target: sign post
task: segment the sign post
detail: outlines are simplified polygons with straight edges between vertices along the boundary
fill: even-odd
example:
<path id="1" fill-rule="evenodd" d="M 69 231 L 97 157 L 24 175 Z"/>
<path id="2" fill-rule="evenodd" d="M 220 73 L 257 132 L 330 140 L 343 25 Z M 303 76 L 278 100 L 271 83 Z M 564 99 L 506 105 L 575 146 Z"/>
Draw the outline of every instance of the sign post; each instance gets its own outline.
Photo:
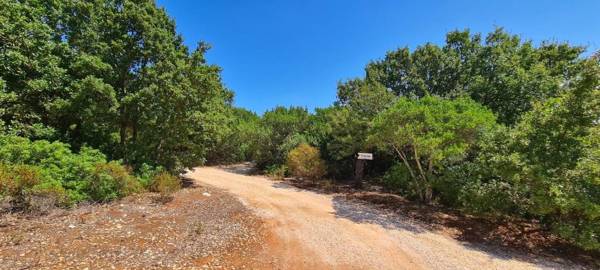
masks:
<path id="1" fill-rule="evenodd" d="M 355 160 L 354 181 L 354 186 L 358 188 L 362 187 L 362 181 L 364 174 L 364 170 L 366 163 L 367 160 L 373 160 L 373 154 L 371 153 L 357 153 Z"/>

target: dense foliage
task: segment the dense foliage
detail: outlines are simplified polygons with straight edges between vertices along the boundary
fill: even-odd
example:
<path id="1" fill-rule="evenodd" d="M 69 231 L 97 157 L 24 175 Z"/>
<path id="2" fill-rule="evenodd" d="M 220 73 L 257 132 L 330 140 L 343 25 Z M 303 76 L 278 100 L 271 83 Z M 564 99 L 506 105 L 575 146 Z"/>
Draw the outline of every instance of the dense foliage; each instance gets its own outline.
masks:
<path id="1" fill-rule="evenodd" d="M 172 171 L 202 163 L 207 156 L 219 151 L 223 141 L 234 132 L 224 127 L 233 120 L 231 105 L 232 93 L 224 88 L 220 80 L 220 68 L 206 63 L 204 55 L 209 46 L 200 43 L 195 51 L 190 52 L 176 32 L 174 23 L 164 10 L 157 8 L 153 0 L 96 1 L 20 1 L 2 0 L 0 4 L 0 105 L 0 119 L 6 132 L 35 139 L 62 140 L 77 149 L 87 145 L 99 149 L 111 159 L 119 159 L 137 169 L 143 164 L 158 165 Z"/>
<path id="2" fill-rule="evenodd" d="M 561 43 L 544 43 L 537 47 L 530 41 L 523 41 L 519 36 L 511 35 L 499 28 L 489 34 L 484 38 L 479 34 L 472 35 L 469 31 L 456 31 L 448 33 L 444 46 L 438 46 L 430 43 L 417 47 L 412 53 L 407 47 L 388 52 L 383 60 L 374 61 L 367 66 L 365 81 L 381 83 L 393 93 L 400 96 L 421 97 L 428 94 L 451 98 L 465 94 L 469 95 L 472 99 L 485 105 L 497 114 L 500 122 L 511 125 L 517 122 L 523 113 L 531 110 L 533 101 L 541 100 L 558 95 L 561 83 L 577 75 L 581 54 L 585 49 Z M 350 95 L 346 89 L 340 89 L 340 99 L 345 102 Z"/>
<path id="3" fill-rule="evenodd" d="M 489 195 L 504 197 L 497 199 L 497 203 L 486 203 L 477 210 L 481 212 L 516 213 L 526 214 L 538 217 L 563 236 L 586 248 L 595 249 L 600 248 L 600 181 L 598 174 L 600 163 L 598 156 L 599 147 L 600 91 L 599 85 L 600 68 L 595 62 L 587 61 L 582 67 L 582 72 L 573 80 L 565 84 L 562 94 L 557 97 L 535 103 L 532 110 L 526 113 L 521 121 L 512 129 L 492 134 L 488 141 L 483 141 L 479 155 L 472 164 L 466 164 L 462 170 L 467 178 L 488 190 Z M 488 195 L 465 189 L 465 196 L 460 203 L 468 209 L 481 204 L 477 204 L 478 200 L 486 199 Z"/>
<path id="4" fill-rule="evenodd" d="M 0 136 L 0 196 L 16 207 L 30 208 L 32 203 L 27 201 L 36 196 L 51 200 L 51 204 L 66 206 L 83 201 L 106 201 L 121 197 L 139 191 L 141 187 L 140 182 L 122 165 L 117 162 L 107 162 L 105 155 L 98 151 L 87 147 L 82 147 L 79 153 L 73 153 L 67 144 L 57 142 L 51 143 L 44 140 L 31 141 L 25 138 L 14 136 Z"/>
<path id="5" fill-rule="evenodd" d="M 179 180 L 169 174 L 206 162 L 231 162 L 246 159 L 250 152 L 247 140 L 255 129 L 250 127 L 253 115 L 231 107 L 233 94 L 221 84 L 220 67 L 206 63 L 204 56 L 210 46 L 200 42 L 195 50 L 190 51 L 176 31 L 174 21 L 153 0 L 33 1 L 0 0 L 0 123 L 0 196 L 15 208 L 33 208 L 43 199 L 47 205 L 69 206 L 84 201 L 106 202 L 145 189 L 154 190 L 165 194 L 177 189 Z"/>
<path id="6" fill-rule="evenodd" d="M 410 176 L 414 193 L 424 202 L 430 202 L 433 196 L 432 181 L 438 175 L 443 172 L 444 167 L 460 162 L 466 157 L 470 149 L 481 133 L 495 124 L 495 116 L 481 105 L 467 98 L 460 98 L 449 100 L 430 96 L 426 96 L 420 99 L 412 100 L 405 98 L 400 98 L 393 106 L 379 114 L 373 121 L 368 139 L 370 143 L 377 145 L 380 149 L 393 151 L 404 165 Z"/>
<path id="7" fill-rule="evenodd" d="M 288 152 L 300 144 L 307 142 L 306 131 L 309 124 L 309 113 L 305 108 L 297 107 L 292 107 L 288 108 L 282 107 L 278 107 L 270 111 L 265 112 L 260 121 L 260 128 L 256 136 L 256 142 L 255 151 L 253 157 L 259 168 L 265 168 L 270 165 L 276 165 L 285 164 Z"/>

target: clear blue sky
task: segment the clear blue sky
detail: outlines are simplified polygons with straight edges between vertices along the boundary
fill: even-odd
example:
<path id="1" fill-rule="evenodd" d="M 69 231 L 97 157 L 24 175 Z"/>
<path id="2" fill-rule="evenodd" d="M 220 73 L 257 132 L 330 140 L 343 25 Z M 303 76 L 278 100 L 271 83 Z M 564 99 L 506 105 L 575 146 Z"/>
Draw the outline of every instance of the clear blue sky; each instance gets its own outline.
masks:
<path id="1" fill-rule="evenodd" d="M 478 1 L 309 0 L 284 1 L 266 0 L 247 1 L 219 0 L 158 0 L 158 4 L 165 7 L 168 13 L 175 18 L 178 31 L 183 35 L 186 44 L 194 49 L 200 39 L 214 46 L 207 55 L 208 61 L 222 67 L 225 85 L 235 92 L 235 105 L 260 113 L 277 105 L 299 105 L 311 109 L 330 105 L 335 99 L 337 81 L 364 75 L 364 66 L 371 60 L 383 57 L 386 51 L 405 46 L 413 48 L 426 42 L 443 43 L 447 31 L 469 28 L 473 31 L 486 33 L 501 25 L 510 32 L 537 42 L 545 40 L 568 41 L 574 44 L 588 46 L 590 52 L 600 49 L 600 0 L 546 1 L 538 0 Z"/>

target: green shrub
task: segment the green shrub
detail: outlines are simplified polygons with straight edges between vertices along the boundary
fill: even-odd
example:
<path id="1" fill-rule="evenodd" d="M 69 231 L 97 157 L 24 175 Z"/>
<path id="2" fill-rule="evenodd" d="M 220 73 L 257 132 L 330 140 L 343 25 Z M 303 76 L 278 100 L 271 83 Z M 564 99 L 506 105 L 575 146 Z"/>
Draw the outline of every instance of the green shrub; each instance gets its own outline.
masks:
<path id="1" fill-rule="evenodd" d="M 3 197 L 10 196 L 15 204 L 19 204 L 21 208 L 27 207 L 29 196 L 38 201 L 33 204 L 54 202 L 55 205 L 66 206 L 89 200 L 99 201 L 103 202 L 122 197 L 141 190 L 142 186 L 137 178 L 131 175 L 131 172 L 117 162 L 107 162 L 105 156 L 97 150 L 86 147 L 81 148 L 79 153 L 72 152 L 69 145 L 57 142 L 50 142 L 42 140 L 34 141 L 15 136 L 0 136 L 0 164 L 4 164 L 0 169 L 0 193 Z M 142 172 L 147 173 L 150 169 Z M 45 208 L 41 206 L 37 208 Z"/>
<path id="2" fill-rule="evenodd" d="M 265 170 L 265 174 L 271 178 L 277 180 L 283 180 L 288 173 L 288 167 L 285 165 L 269 165 Z"/>
<path id="3" fill-rule="evenodd" d="M 65 206 L 69 205 L 69 201 L 66 192 L 59 183 L 50 181 L 44 178 L 40 172 L 42 170 L 36 166 L 26 165 L 0 165 L 0 198 L 7 201 L 11 208 L 32 211 L 44 212 L 55 206 Z"/>
<path id="4" fill-rule="evenodd" d="M 150 191 L 159 193 L 163 196 L 169 196 L 177 191 L 181 189 L 181 182 L 179 178 L 170 174 L 166 172 L 163 172 L 158 174 L 153 178 L 152 183 L 150 187 Z"/>
<path id="5" fill-rule="evenodd" d="M 321 159 L 320 155 L 320 151 L 316 148 L 304 143 L 291 150 L 287 157 L 287 165 L 290 170 L 290 172 L 293 176 L 316 180 L 321 178 L 325 175 L 326 171 L 325 162 Z"/>
<path id="6" fill-rule="evenodd" d="M 142 186 L 146 189 L 150 189 L 151 186 L 155 177 L 156 176 L 160 173 L 165 171 L 164 168 L 160 167 L 154 167 L 144 163 L 144 164 L 141 165 L 136 174 L 136 176 L 140 182 Z"/>
<path id="7" fill-rule="evenodd" d="M 28 165 L 13 165 L 15 166 L 0 165 L 0 194 L 4 197 L 8 197 L 12 203 L 20 206 L 23 205 L 26 198 L 31 188 L 42 182 L 42 177 L 37 167 Z"/>
<path id="8" fill-rule="evenodd" d="M 427 203 L 434 199 L 433 184 L 438 176 L 438 172 L 442 171 L 449 165 L 460 163 L 466 158 L 484 131 L 496 126 L 494 114 L 487 108 L 468 98 L 445 99 L 433 96 L 426 96 L 418 99 L 413 99 L 405 97 L 400 98 L 390 107 L 375 117 L 369 130 L 368 142 L 382 151 L 394 152 L 406 167 L 412 179 L 414 188 L 420 200 Z"/>
<path id="9" fill-rule="evenodd" d="M 551 189 L 553 202 L 559 210 L 561 216 L 553 219 L 552 227 L 563 237 L 570 240 L 583 248 L 593 250 L 600 250 L 600 135 L 600 126 L 594 126 L 590 131 L 589 135 L 582 139 L 584 149 L 582 155 L 573 169 L 566 172 L 565 177 L 556 182 L 563 184 L 563 188 L 559 194 L 556 194 L 558 189 Z"/>
<path id="10" fill-rule="evenodd" d="M 0 163 L 0 198 L 1 198 L 8 195 L 14 188 L 12 187 L 16 184 L 14 180 L 13 181 L 13 176 L 11 170 L 5 165 Z"/>
<path id="11" fill-rule="evenodd" d="M 262 128 L 256 129 L 257 133 L 255 134 L 256 138 L 254 149 L 253 159 L 260 170 L 272 165 L 284 164 L 289 150 L 307 139 L 301 135 L 309 125 L 309 114 L 306 108 L 296 107 L 277 107 L 269 111 L 265 112 L 260 122 Z"/>
<path id="12" fill-rule="evenodd" d="M 94 201 L 98 201 L 105 202 L 120 198 L 141 191 L 142 187 L 138 180 L 134 177 L 131 174 L 125 167 L 118 163 L 113 161 L 113 162 L 97 164 L 95 169 L 89 178 L 89 186 L 88 188 L 89 194 Z"/>
<path id="13" fill-rule="evenodd" d="M 56 206 L 60 207 L 63 206 L 71 206 L 72 204 L 68 197 L 68 195 L 64 188 L 59 183 L 55 182 L 45 182 L 40 184 L 33 187 L 30 191 L 28 195 L 25 200 L 26 204 L 26 208 L 31 211 L 42 212 L 46 212 L 50 209 Z"/>
<path id="14" fill-rule="evenodd" d="M 412 197 L 416 195 L 416 191 L 414 189 L 412 180 L 410 175 L 406 167 L 402 164 L 394 164 L 384 175 L 382 178 L 382 182 L 385 188 L 393 192 L 399 193 L 406 196 Z"/>

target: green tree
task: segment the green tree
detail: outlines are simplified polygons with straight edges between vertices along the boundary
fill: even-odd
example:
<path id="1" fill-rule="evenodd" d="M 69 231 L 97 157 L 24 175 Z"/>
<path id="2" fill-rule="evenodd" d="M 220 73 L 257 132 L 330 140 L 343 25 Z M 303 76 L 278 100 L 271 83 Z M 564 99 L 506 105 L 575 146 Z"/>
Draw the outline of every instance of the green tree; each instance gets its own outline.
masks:
<path id="1" fill-rule="evenodd" d="M 453 101 L 431 96 L 426 96 L 420 99 L 414 100 L 407 98 L 401 98 L 391 107 L 376 117 L 369 132 L 368 142 L 382 149 L 389 149 L 393 151 L 406 167 L 415 184 L 417 194 L 422 201 L 429 203 L 432 199 L 432 178 L 449 164 L 455 163 L 463 160 L 481 132 L 495 124 L 495 116 L 481 105 L 467 98 L 458 98 Z"/>
<path id="2" fill-rule="evenodd" d="M 399 96 L 422 97 L 428 94 L 449 97 L 454 97 L 466 93 L 473 99 L 487 106 L 498 115 L 500 122 L 511 125 L 517 122 L 522 114 L 532 109 L 532 102 L 557 96 L 561 83 L 576 75 L 581 63 L 580 57 L 585 48 L 559 43 L 544 42 L 536 48 L 531 41 L 522 41 L 520 37 L 509 34 L 499 27 L 483 40 L 480 34 L 471 35 L 469 31 L 454 31 L 447 34 L 445 46 L 439 47 L 430 43 L 417 47 L 413 53 L 407 48 L 401 48 L 387 53 L 384 59 L 373 62 L 366 66 L 366 80 L 378 82 Z"/>
<path id="3" fill-rule="evenodd" d="M 352 175 L 354 155 L 358 152 L 372 150 L 370 146 L 366 144 L 367 133 L 372 119 L 379 113 L 389 107 L 397 97 L 381 84 L 376 82 L 369 82 L 358 79 L 354 79 L 338 85 L 338 100 L 333 107 L 323 111 L 321 118 L 326 119 L 323 125 L 327 127 L 322 130 L 327 130 L 326 142 L 322 144 L 322 154 L 327 157 L 329 172 L 334 177 L 346 178 Z M 385 159 L 379 158 L 374 163 L 385 162 Z M 385 156 L 378 155 L 380 158 Z"/>
<path id="4" fill-rule="evenodd" d="M 99 148 L 112 159 L 120 159 L 138 169 L 142 164 L 161 165 L 172 172 L 202 163 L 212 153 L 217 152 L 232 131 L 225 128 L 232 120 L 232 93 L 221 84 L 220 67 L 207 64 L 203 56 L 210 46 L 200 42 L 196 50 L 190 53 L 175 29 L 175 22 L 152 0 L 134 0 L 114 1 L 104 0 L 82 1 L 1 1 L 0 28 L 0 103 L 2 107 L 0 118 L 6 131 L 32 138 L 60 139 L 71 144 L 75 150 L 85 145 Z"/>
<path id="5" fill-rule="evenodd" d="M 284 108 L 280 106 L 264 113 L 261 119 L 262 130 L 260 131 L 256 152 L 254 158 L 259 168 L 264 168 L 270 165 L 281 165 L 285 163 L 288 151 L 295 147 L 298 143 L 305 142 L 304 134 L 308 127 L 309 123 L 309 113 L 305 108 L 297 107 Z"/>
<path id="6" fill-rule="evenodd" d="M 54 107 L 64 96 L 68 95 L 65 90 L 68 77 L 64 57 L 69 51 L 66 44 L 56 42 L 56 36 L 49 24 L 43 22 L 42 18 L 50 20 L 53 14 L 47 10 L 41 2 L 30 3 L 26 4 L 18 1 L 0 1 L 0 60 L 0 78 L 4 87 L 0 93 L 0 103 L 2 107 L 0 118 L 5 124 L 5 128 L 16 134 L 32 137 L 45 138 L 56 138 L 55 129 L 48 125 L 55 113 Z"/>
<path id="7" fill-rule="evenodd" d="M 595 249 L 600 248 L 600 238 L 597 224 L 600 220 L 600 184 L 597 172 L 600 165 L 597 158 L 598 148 L 598 122 L 600 118 L 600 66 L 592 61 L 587 61 L 584 70 L 576 79 L 567 83 L 564 93 L 560 96 L 534 106 L 534 110 L 527 114 L 514 130 L 515 138 L 513 142 L 516 153 L 522 162 L 520 176 L 522 185 L 526 185 L 531 191 L 532 206 L 528 211 L 547 218 L 548 222 L 563 236 L 586 248 Z"/>
<path id="8" fill-rule="evenodd" d="M 462 207 L 483 214 L 495 213 L 537 217 L 547 226 L 553 229 L 559 235 L 586 249 L 599 249 L 600 245 L 598 226 L 600 214 L 600 185 L 598 174 L 600 163 L 598 158 L 599 146 L 598 119 L 600 119 L 600 90 L 599 86 L 600 66 L 595 61 L 585 61 L 579 74 L 575 79 L 565 82 L 560 95 L 542 102 L 536 102 L 533 107 L 514 128 L 503 128 L 491 134 L 478 143 L 480 150 L 474 162 L 462 164 L 450 181 L 462 182 L 462 186 L 456 189 Z"/>
<path id="9" fill-rule="evenodd" d="M 242 108 L 233 108 L 231 115 L 228 119 L 224 120 L 226 126 L 221 126 L 219 132 L 219 141 L 215 140 L 216 144 L 207 152 L 207 161 L 214 164 L 230 163 L 244 161 L 251 161 L 253 157 L 253 153 L 257 148 L 258 141 L 262 138 L 261 130 L 260 117 L 252 112 Z M 221 115 L 227 116 L 230 114 L 222 114 Z M 213 133 L 208 134 L 214 137 Z M 222 124 L 217 121 L 217 124 Z M 217 125 L 215 129 L 219 128 Z"/>

